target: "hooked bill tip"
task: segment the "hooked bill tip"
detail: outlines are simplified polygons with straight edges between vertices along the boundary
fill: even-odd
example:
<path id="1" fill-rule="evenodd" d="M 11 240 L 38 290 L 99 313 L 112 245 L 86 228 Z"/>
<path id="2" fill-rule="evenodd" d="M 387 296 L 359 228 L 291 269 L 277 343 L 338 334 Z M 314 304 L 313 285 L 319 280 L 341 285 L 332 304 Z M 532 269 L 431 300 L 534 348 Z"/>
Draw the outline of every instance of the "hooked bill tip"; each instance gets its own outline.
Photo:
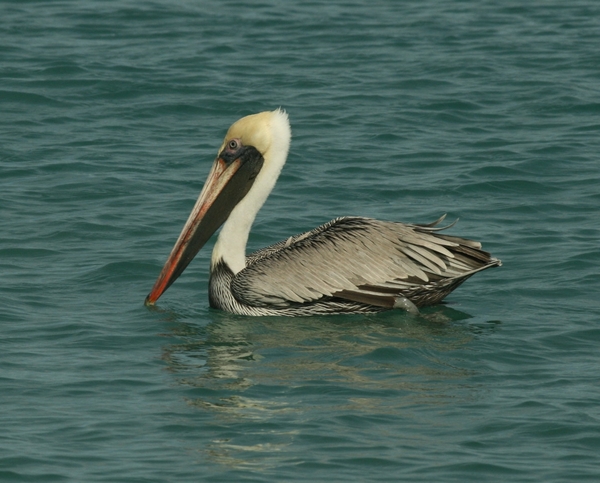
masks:
<path id="1" fill-rule="evenodd" d="M 155 300 L 151 300 L 150 295 L 150 294 L 145 298 L 144 305 L 147 306 L 154 306 L 155 304 Z"/>

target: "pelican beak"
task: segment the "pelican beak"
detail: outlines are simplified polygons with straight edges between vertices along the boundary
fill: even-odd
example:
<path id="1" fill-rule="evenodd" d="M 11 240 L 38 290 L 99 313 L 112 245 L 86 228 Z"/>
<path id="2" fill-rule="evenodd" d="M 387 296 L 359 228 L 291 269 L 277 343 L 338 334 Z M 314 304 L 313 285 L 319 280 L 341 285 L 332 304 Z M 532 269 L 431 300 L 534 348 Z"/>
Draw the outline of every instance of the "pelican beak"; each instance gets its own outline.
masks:
<path id="1" fill-rule="evenodd" d="M 237 204 L 243 199 L 250 189 L 263 164 L 264 160 L 260 152 L 252 146 L 244 146 L 232 151 L 228 148 L 224 149 L 215 161 L 197 201 L 180 235 L 151 291 L 145 300 L 145 305 L 154 305 L 157 300 L 180 275 L 216 230 L 223 224 Z"/>

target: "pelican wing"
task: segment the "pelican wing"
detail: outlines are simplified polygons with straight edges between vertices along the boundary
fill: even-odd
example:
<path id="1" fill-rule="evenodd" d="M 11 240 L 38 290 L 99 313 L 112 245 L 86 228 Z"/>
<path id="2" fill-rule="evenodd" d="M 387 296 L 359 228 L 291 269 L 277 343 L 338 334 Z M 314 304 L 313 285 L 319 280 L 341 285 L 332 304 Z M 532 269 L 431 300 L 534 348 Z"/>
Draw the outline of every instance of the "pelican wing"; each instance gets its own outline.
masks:
<path id="1" fill-rule="evenodd" d="M 429 225 L 412 225 L 355 217 L 345 217 L 336 219 L 315 229 L 254 253 L 248 257 L 247 266 L 235 276 L 231 286 L 234 296 L 240 301 L 253 306 L 289 306 L 295 303 L 308 303 L 327 297 L 335 297 L 385 307 L 393 307 L 398 296 L 425 285 L 440 284 L 449 285 L 454 279 L 453 288 L 469 276 L 494 262 L 487 253 L 482 251 L 479 243 L 436 233 L 441 228 L 434 228 L 444 217 Z"/>

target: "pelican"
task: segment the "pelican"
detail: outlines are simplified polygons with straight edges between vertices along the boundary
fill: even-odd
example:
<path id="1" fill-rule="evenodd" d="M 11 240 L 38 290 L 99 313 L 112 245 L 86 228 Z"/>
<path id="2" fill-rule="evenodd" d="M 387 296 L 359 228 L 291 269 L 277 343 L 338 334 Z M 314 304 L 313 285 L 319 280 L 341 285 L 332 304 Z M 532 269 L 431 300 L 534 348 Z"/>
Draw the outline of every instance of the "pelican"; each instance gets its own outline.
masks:
<path id="1" fill-rule="evenodd" d="M 310 231 L 294 236 L 246 256 L 246 246 L 252 223 L 273 188 L 286 161 L 291 141 L 291 132 L 287 112 L 278 109 L 244 117 L 230 126 L 198 199 L 145 303 L 152 306 L 180 275 L 215 231 L 223 225 L 212 253 L 209 284 L 210 307 L 241 315 L 266 316 L 299 316 L 348 313 L 370 313 L 396 309 L 417 313 L 419 307 L 436 304 L 473 274 L 488 268 L 501 265 L 501 261 L 482 250 L 479 242 L 438 233 L 444 229 L 437 226 L 445 216 L 430 224 L 406 224 L 353 216 L 337 218 Z"/>

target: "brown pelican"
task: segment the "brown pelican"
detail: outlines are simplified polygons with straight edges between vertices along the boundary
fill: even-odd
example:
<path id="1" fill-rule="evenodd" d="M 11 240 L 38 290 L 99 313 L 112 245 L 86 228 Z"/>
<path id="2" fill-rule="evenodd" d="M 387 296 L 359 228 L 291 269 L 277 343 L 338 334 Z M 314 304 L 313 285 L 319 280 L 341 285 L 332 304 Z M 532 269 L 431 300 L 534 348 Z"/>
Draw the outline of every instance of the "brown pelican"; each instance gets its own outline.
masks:
<path id="1" fill-rule="evenodd" d="M 291 316 L 344 313 L 367 313 L 399 308 L 418 314 L 418 307 L 436 304 L 473 274 L 490 267 L 502 265 L 500 261 L 481 249 L 481 243 L 439 233 L 438 225 L 444 217 L 431 224 L 422 225 L 383 221 L 360 217 L 342 217 L 246 256 L 245 251 L 251 225 L 274 186 L 287 157 L 291 138 L 288 116 L 282 109 L 243 117 L 230 127 L 198 199 L 178 239 L 146 301 L 146 305 L 153 305 L 168 287 L 175 281 L 214 232 L 223 224 L 212 254 L 209 285 L 209 301 L 211 307 L 242 315 L 280 315 Z"/>

